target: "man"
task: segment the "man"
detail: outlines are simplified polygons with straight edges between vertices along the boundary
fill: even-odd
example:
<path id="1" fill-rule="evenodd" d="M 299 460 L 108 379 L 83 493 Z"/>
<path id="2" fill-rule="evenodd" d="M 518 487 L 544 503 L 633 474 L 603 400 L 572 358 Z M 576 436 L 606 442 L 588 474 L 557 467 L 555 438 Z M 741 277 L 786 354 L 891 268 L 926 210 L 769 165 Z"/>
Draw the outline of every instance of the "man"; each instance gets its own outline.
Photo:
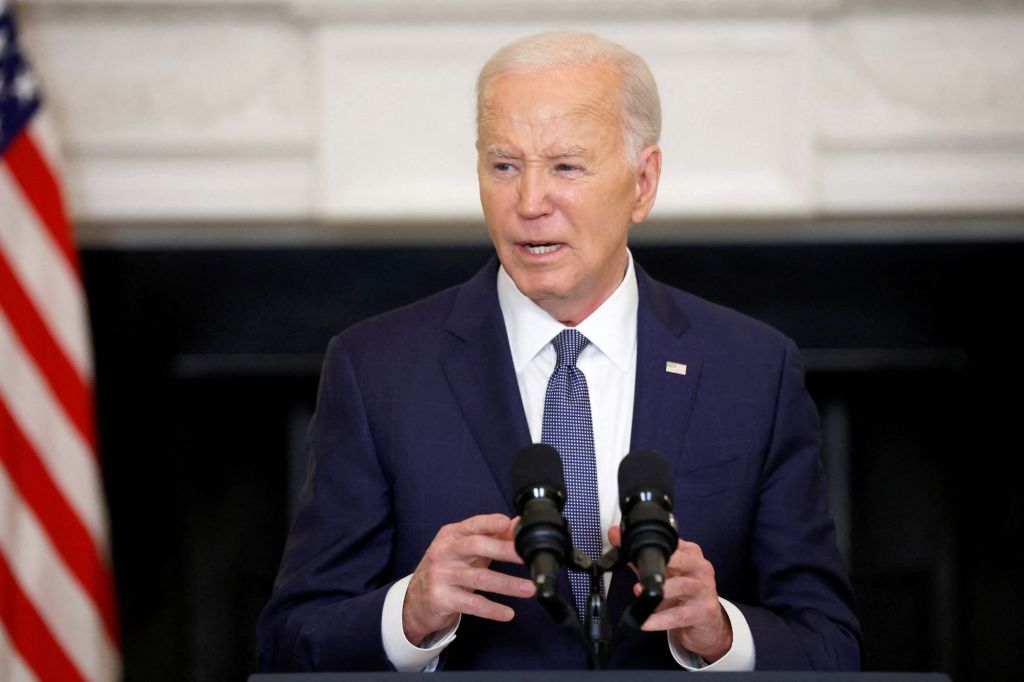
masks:
<path id="1" fill-rule="evenodd" d="M 619 543 L 616 470 L 625 453 L 637 446 L 660 451 L 674 472 L 674 510 L 681 539 L 666 568 L 665 599 L 656 613 L 612 654 L 611 667 L 738 669 L 858 668 L 860 636 L 849 587 L 836 546 L 817 458 L 817 422 L 793 342 L 760 323 L 655 282 L 633 263 L 627 247 L 628 225 L 645 221 L 654 202 L 661 170 L 660 107 L 653 79 L 641 58 L 594 35 L 556 32 L 527 38 L 498 51 L 478 78 L 478 172 L 482 209 L 498 258 L 466 284 L 357 325 L 332 340 L 325 362 L 316 414 L 310 428 L 310 473 L 273 596 L 260 621 L 260 658 L 264 669 L 295 669 L 577 668 L 586 665 L 585 651 L 541 610 L 514 547 L 510 473 L 512 454 L 530 442 L 562 442 L 564 422 L 555 423 L 547 385 L 560 372 L 583 372 L 590 413 L 584 421 L 590 495 L 570 488 L 569 495 L 600 525 L 605 548 Z M 633 601 L 633 571 L 619 569 L 604 586 L 613 623 Z M 564 339 L 574 339 L 579 356 L 567 363 Z M 580 521 L 572 528 L 575 544 L 583 534 Z"/>

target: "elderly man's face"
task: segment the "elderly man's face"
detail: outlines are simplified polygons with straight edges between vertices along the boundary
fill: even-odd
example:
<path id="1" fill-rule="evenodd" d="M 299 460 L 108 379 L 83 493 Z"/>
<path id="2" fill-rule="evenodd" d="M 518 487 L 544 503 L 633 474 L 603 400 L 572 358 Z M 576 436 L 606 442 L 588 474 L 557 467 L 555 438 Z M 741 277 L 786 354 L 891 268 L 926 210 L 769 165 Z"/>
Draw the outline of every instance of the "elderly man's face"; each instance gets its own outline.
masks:
<path id="1" fill-rule="evenodd" d="M 481 200 L 488 230 L 503 266 L 521 291 L 557 319 L 575 326 L 597 308 L 621 283 L 627 263 L 626 243 L 629 224 L 644 221 L 653 203 L 660 171 L 660 151 L 652 146 L 642 152 L 638 169 L 627 167 L 623 145 L 618 75 L 603 65 L 551 69 L 540 73 L 504 74 L 491 81 L 484 94 L 478 134 L 478 172 Z"/>

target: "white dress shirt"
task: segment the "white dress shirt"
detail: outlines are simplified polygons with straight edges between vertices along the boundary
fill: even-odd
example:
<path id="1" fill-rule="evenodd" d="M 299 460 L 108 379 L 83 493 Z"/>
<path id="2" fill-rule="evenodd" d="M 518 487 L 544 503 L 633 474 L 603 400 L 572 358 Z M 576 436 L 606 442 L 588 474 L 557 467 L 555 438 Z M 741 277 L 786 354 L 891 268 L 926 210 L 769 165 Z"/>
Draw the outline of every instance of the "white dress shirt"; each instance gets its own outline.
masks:
<path id="1" fill-rule="evenodd" d="M 577 366 L 586 378 L 591 401 L 601 523 L 605 551 L 609 550 L 608 529 L 620 523 L 617 483 L 618 466 L 630 448 L 636 370 L 638 289 L 631 253 L 624 279 L 612 295 L 575 328 L 590 341 L 577 360 Z M 547 383 L 555 367 L 556 355 L 551 340 L 566 327 L 522 294 L 502 267 L 498 272 L 497 293 L 507 332 L 516 376 L 532 441 L 540 443 Z M 458 623 L 448 631 L 437 633 L 418 648 L 407 641 L 402 625 L 402 610 L 409 577 L 393 584 L 385 599 L 382 627 L 384 647 L 389 660 L 401 671 L 434 670 L 440 653 L 454 638 Z M 707 670 L 752 670 L 754 666 L 754 646 L 749 628 L 741 612 L 726 600 L 720 599 L 733 627 L 733 646 L 727 654 L 713 664 L 706 664 L 697 656 L 676 646 L 669 637 L 669 647 L 677 662 L 685 668 Z M 612 574 L 605 574 L 605 591 L 610 584 Z"/>

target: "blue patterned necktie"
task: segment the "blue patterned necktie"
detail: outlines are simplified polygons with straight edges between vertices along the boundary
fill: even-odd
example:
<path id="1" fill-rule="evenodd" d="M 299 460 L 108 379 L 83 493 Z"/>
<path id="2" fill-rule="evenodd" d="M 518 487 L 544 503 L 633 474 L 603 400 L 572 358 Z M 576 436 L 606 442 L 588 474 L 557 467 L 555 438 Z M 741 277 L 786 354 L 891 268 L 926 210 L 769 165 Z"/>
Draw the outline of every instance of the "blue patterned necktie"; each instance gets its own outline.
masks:
<path id="1" fill-rule="evenodd" d="M 559 333 L 552 341 L 557 356 L 555 369 L 550 377 L 545 398 L 541 441 L 554 447 L 561 457 L 567 486 L 567 500 L 564 513 L 570 527 L 573 544 L 595 561 L 601 556 L 603 545 L 601 532 L 593 425 L 586 377 L 576 366 L 577 357 L 590 342 L 587 338 L 573 328 Z M 591 586 L 590 574 L 570 569 L 569 576 L 579 618 L 583 620 Z"/>

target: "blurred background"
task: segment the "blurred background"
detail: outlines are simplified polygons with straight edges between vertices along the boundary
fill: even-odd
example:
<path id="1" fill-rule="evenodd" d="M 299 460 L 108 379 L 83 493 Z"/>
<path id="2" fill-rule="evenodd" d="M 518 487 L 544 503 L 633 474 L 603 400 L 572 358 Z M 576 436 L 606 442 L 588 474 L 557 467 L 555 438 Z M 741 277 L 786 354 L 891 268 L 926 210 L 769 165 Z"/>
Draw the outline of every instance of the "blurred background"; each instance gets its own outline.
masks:
<path id="1" fill-rule="evenodd" d="M 479 269 L 491 253 L 480 215 L 475 176 L 473 85 L 477 69 L 500 45 L 528 33 L 555 28 L 587 29 L 621 42 L 647 59 L 662 91 L 665 169 L 653 218 L 633 230 L 633 255 L 653 276 L 767 321 L 793 338 L 804 352 L 808 385 L 819 407 L 833 514 L 861 609 L 865 670 L 943 671 L 957 680 L 1011 680 L 1024 668 L 1024 605 L 1017 556 L 1024 533 L 1024 503 L 1013 461 L 1021 456 L 1021 334 L 1012 330 L 1024 307 L 1024 3 L 1011 0 L 629 0 L 478 2 L 471 0 L 22 0 L 11 3 L 60 145 L 62 184 L 77 237 L 93 337 L 99 436 L 127 680 L 241 680 L 255 668 L 254 627 L 272 586 L 306 459 L 305 430 L 314 405 L 321 358 L 329 337 L 356 321 L 458 283 Z"/>

